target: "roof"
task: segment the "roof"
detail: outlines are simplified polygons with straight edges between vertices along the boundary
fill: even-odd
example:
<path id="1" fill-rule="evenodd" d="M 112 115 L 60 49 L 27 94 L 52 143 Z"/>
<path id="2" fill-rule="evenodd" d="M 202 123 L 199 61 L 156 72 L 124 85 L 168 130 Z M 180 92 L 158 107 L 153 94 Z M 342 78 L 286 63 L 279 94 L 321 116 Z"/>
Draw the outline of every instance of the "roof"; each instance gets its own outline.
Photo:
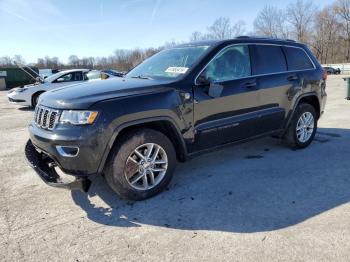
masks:
<path id="1" fill-rule="evenodd" d="M 263 43 L 277 43 L 282 44 L 297 45 L 301 45 L 301 43 L 299 43 L 293 40 L 289 39 L 283 39 L 266 37 L 252 36 L 239 36 L 237 37 L 232 39 L 220 40 L 197 41 L 178 45 L 176 47 L 200 46 L 215 46 L 223 44 L 240 43 L 250 43 L 254 42 Z"/>
<path id="2" fill-rule="evenodd" d="M 78 71 L 90 71 L 90 69 L 70 69 L 66 70 L 63 70 L 58 73 L 66 73 Z"/>

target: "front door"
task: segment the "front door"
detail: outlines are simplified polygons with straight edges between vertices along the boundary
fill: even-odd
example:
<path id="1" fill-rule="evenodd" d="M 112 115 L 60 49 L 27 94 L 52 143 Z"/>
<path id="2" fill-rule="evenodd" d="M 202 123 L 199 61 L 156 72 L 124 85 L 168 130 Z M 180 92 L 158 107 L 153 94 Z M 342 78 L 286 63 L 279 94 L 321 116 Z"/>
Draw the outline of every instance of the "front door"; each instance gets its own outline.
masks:
<path id="1" fill-rule="evenodd" d="M 77 84 L 87 81 L 83 79 L 83 75 L 81 71 L 77 71 L 75 72 L 71 72 L 63 75 L 54 81 L 52 83 L 49 87 L 52 89 L 58 88 L 59 87 L 63 87 L 69 85 Z"/>
<path id="2" fill-rule="evenodd" d="M 252 72 L 250 60 L 250 49 L 249 45 L 232 45 L 221 50 L 209 64 L 205 68 L 196 80 L 196 85 L 194 89 L 194 112 L 195 134 L 195 148 L 198 150 L 234 141 L 244 139 L 256 135 L 258 131 L 256 124 L 259 117 L 257 113 L 259 109 L 259 88 L 257 84 L 256 78 L 252 77 Z"/>

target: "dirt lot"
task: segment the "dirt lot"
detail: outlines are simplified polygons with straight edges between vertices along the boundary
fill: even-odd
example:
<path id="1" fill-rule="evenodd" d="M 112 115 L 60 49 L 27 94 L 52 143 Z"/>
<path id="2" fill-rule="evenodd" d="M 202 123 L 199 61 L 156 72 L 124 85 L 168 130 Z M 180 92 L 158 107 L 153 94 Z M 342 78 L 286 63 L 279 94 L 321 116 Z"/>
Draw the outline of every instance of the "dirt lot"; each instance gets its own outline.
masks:
<path id="1" fill-rule="evenodd" d="M 0 261 L 151 261 L 187 261 L 191 260 L 202 261 L 350 261 L 350 102 L 344 99 L 344 81 L 339 77 L 330 77 L 328 83 L 328 102 L 325 114 L 319 123 L 319 130 L 315 142 L 305 150 L 294 151 L 284 146 L 278 140 L 267 138 L 204 155 L 179 165 L 169 190 L 150 200 L 134 203 L 121 200 L 105 185 L 103 179 L 96 177 L 88 194 L 57 189 L 46 186 L 28 166 L 23 157 L 24 144 L 28 138 L 27 125 L 32 117 L 32 110 L 9 105 L 6 100 L 6 92 L 0 92 L 0 240 Z"/>

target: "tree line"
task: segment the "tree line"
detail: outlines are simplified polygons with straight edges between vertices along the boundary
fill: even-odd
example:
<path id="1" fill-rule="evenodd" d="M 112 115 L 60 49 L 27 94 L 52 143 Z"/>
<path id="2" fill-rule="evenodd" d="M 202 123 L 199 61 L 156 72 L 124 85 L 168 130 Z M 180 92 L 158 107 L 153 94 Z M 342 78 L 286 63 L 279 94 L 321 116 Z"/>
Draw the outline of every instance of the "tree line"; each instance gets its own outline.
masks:
<path id="1" fill-rule="evenodd" d="M 205 32 L 195 31 L 189 37 L 189 41 L 212 40 L 229 39 L 241 35 L 265 36 L 275 38 L 291 39 L 308 44 L 320 62 L 324 64 L 331 63 L 350 63 L 350 0 L 336 0 L 331 4 L 321 8 L 318 7 L 316 2 L 312 0 L 295 0 L 283 9 L 279 9 L 271 5 L 266 5 L 258 14 L 254 21 L 252 32 L 247 32 L 245 21 L 239 21 L 235 23 L 231 22 L 230 18 L 222 17 L 216 19 L 212 25 L 208 26 Z M 173 42 L 169 42 L 158 48 L 136 49 L 129 50 L 119 49 L 115 50 L 113 54 L 107 57 L 86 57 L 80 58 L 75 55 L 71 55 L 65 64 L 60 61 L 58 57 L 48 57 L 40 58 L 32 65 L 39 68 L 65 69 L 70 68 L 113 69 L 120 71 L 127 71 L 134 67 L 148 57 L 158 52 L 163 49 L 179 43 Z M 10 67 L 15 65 L 14 61 L 24 64 L 25 62 L 19 54 L 11 58 L 7 56 L 0 58 L 0 66 Z"/>

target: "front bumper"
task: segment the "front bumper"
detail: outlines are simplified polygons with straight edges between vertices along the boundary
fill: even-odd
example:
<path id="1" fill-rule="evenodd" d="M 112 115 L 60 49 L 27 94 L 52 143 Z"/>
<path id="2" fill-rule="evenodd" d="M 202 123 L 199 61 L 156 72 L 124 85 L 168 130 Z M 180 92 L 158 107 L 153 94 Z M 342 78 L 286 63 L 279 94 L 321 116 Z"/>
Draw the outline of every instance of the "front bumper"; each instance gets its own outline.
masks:
<path id="1" fill-rule="evenodd" d="M 32 106 L 31 101 L 28 101 L 28 97 L 27 97 L 22 93 L 24 92 L 19 93 L 13 90 L 10 90 L 7 95 L 7 96 L 9 103 L 14 104 L 26 106 Z"/>
<path id="2" fill-rule="evenodd" d="M 43 152 L 39 152 L 34 146 L 29 139 L 25 147 L 25 155 L 27 160 L 29 164 L 36 172 L 43 181 L 47 184 L 54 187 L 63 188 L 73 190 L 80 190 L 84 192 L 88 192 L 91 182 L 88 178 L 84 177 L 76 178 L 72 181 L 66 181 L 56 172 L 55 168 L 56 164 L 55 161 Z"/>
<path id="3" fill-rule="evenodd" d="M 99 173 L 98 169 L 101 162 L 101 158 L 106 145 L 97 133 L 98 126 L 71 126 L 58 124 L 53 131 L 43 129 L 32 123 L 29 126 L 29 133 L 31 142 L 39 151 L 43 151 L 53 159 L 64 173 L 78 177 L 85 177 Z M 77 155 L 73 157 L 68 157 L 61 154 L 58 149 L 57 146 L 70 147 L 75 147 L 79 149 L 79 151 Z"/>

